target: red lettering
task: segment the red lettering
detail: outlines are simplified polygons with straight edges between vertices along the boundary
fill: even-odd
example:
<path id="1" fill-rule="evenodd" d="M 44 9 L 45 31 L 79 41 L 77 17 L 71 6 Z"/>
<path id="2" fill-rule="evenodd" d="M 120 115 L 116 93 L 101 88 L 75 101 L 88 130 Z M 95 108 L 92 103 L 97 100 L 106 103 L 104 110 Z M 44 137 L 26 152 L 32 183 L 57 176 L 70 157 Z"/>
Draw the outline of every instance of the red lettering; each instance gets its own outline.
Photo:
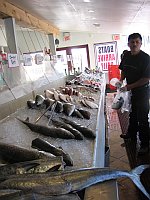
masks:
<path id="1" fill-rule="evenodd" d="M 115 60 L 115 54 L 112 54 L 112 60 Z"/>
<path id="2" fill-rule="evenodd" d="M 106 54 L 106 61 L 108 61 L 108 54 Z"/>
<path id="3" fill-rule="evenodd" d="M 102 61 L 101 60 L 101 55 L 98 55 L 98 62 Z"/>

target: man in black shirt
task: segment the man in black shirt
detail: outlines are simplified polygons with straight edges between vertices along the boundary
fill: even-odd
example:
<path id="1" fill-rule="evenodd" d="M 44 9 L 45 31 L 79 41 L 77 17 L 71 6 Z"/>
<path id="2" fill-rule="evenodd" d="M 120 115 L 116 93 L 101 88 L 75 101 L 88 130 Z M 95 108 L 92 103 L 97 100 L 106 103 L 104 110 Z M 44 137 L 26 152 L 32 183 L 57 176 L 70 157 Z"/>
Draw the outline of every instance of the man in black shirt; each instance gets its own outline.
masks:
<path id="1" fill-rule="evenodd" d="M 121 71 L 121 78 L 120 80 L 121 82 L 126 78 L 127 85 L 123 87 L 120 88 L 120 91 L 124 92 L 125 91 L 130 91 L 131 89 L 131 111 L 129 117 L 129 125 L 128 130 L 126 134 L 121 134 L 120 137 L 126 139 L 137 139 L 137 132 L 139 132 L 139 137 L 141 144 L 140 143 L 140 148 L 138 153 L 141 154 L 147 153 L 149 150 L 149 124 L 148 120 L 149 106 L 149 91 L 150 69 L 150 56 L 141 50 L 140 50 L 142 43 L 142 38 L 140 34 L 138 33 L 134 33 L 128 36 L 128 45 L 130 49 L 130 51 L 126 52 L 123 57 L 120 64 L 119 68 Z"/>

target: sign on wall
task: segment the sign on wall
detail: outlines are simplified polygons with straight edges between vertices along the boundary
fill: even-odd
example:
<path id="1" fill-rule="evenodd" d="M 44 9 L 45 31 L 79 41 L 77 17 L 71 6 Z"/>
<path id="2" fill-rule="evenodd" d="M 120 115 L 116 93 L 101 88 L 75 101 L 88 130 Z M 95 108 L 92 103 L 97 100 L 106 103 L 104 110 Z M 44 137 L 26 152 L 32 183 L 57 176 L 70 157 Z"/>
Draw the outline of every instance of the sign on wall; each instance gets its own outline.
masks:
<path id="1" fill-rule="evenodd" d="M 24 66 L 32 66 L 32 56 L 29 54 L 24 54 L 23 56 L 24 62 Z"/>
<path id="2" fill-rule="evenodd" d="M 95 54 L 96 67 L 100 69 L 102 71 L 108 71 L 108 66 L 111 65 L 117 65 L 118 63 L 118 58 L 117 43 L 115 40 L 114 42 L 110 42 L 104 43 L 94 44 Z"/>
<path id="3" fill-rule="evenodd" d="M 10 68 L 17 67 L 19 66 L 18 57 L 18 56 L 19 55 L 15 54 L 8 53 L 8 65 Z"/>

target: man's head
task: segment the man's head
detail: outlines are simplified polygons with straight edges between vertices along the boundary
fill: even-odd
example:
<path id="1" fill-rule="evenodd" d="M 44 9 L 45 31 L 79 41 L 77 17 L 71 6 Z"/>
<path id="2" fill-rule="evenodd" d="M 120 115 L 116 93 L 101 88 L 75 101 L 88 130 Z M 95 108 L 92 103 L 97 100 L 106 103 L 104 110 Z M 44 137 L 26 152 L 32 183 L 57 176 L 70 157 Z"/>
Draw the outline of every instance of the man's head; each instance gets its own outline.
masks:
<path id="1" fill-rule="evenodd" d="M 142 43 L 142 38 L 140 34 L 138 33 L 134 33 L 130 35 L 129 34 L 128 41 L 128 45 L 131 51 L 131 54 L 135 55 L 139 53 Z"/>

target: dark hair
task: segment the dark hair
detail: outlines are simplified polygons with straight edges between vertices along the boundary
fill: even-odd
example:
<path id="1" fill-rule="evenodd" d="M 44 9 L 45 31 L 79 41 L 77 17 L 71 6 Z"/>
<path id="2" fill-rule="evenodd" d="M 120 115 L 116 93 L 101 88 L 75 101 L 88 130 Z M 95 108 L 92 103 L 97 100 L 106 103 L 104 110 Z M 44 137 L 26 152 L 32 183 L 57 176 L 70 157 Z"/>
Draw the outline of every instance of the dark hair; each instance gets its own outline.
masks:
<path id="1" fill-rule="evenodd" d="M 129 40 L 139 38 L 142 42 L 142 36 L 138 33 L 132 33 L 134 34 L 130 34 L 128 37 L 128 43 L 129 41 Z"/>

